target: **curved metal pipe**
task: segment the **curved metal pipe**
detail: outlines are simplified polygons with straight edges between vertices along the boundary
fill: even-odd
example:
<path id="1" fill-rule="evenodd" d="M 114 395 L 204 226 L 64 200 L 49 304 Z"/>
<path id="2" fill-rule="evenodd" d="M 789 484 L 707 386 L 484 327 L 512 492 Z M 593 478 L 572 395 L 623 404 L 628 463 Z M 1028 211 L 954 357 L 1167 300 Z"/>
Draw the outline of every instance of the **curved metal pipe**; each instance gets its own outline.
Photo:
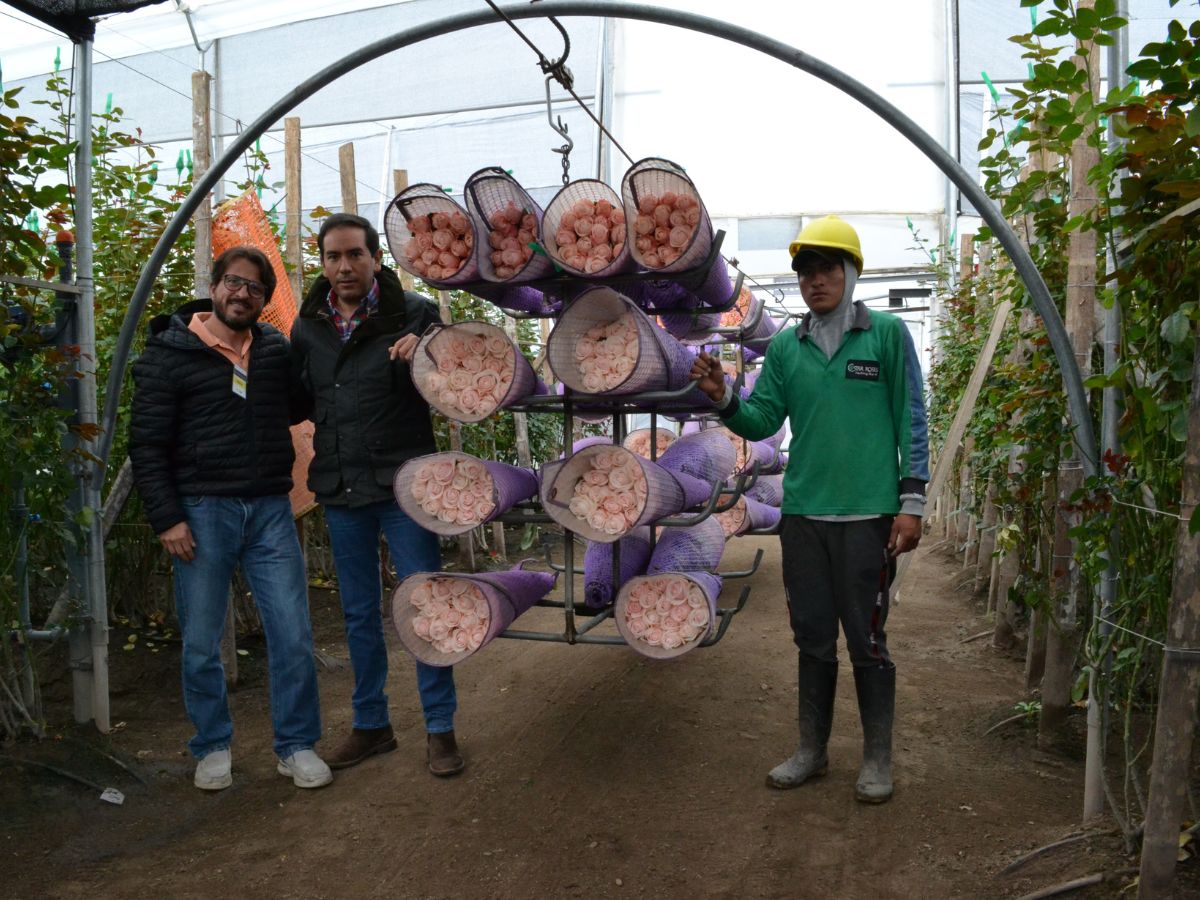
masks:
<path id="1" fill-rule="evenodd" d="M 786 44 L 745 28 L 690 13 L 644 5 L 574 0 L 546 0 L 537 4 L 503 8 L 506 15 L 513 19 L 580 16 L 631 19 L 679 27 L 746 46 L 810 74 L 834 86 L 880 116 L 929 158 L 975 206 L 1011 259 L 1045 325 L 1062 374 L 1075 439 L 1081 451 L 1086 474 L 1095 476 L 1098 460 L 1095 433 L 1080 373 L 1061 317 L 1047 287 L 1031 257 L 997 207 L 952 157 L 911 119 L 869 88 L 837 69 Z M 501 21 L 491 10 L 481 10 L 423 24 L 363 47 L 318 72 L 276 102 L 246 128 L 196 184 L 167 227 L 141 273 L 124 320 L 110 369 L 98 456 L 102 463 L 107 461 L 116 420 L 118 402 L 134 334 L 153 284 L 170 250 L 203 198 L 223 175 L 268 127 L 304 100 L 339 77 L 386 53 L 446 34 Z"/>

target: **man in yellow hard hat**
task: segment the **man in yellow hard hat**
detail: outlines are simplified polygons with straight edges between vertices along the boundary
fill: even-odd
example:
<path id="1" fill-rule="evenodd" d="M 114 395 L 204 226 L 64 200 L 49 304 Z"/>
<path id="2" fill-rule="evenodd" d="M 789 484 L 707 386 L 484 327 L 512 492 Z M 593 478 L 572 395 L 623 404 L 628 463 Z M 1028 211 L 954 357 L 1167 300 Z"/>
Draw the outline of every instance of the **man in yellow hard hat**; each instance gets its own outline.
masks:
<path id="1" fill-rule="evenodd" d="M 841 218 L 827 215 L 806 225 L 788 248 L 807 311 L 797 326 L 781 330 L 770 343 L 752 394 L 742 401 L 728 388 L 720 362 L 702 352 L 691 374 L 715 404 L 725 425 L 744 438 L 758 440 L 774 434 L 788 417 L 793 435 L 785 479 L 780 536 L 783 553 L 783 578 L 794 639 L 799 651 L 799 747 L 793 755 L 768 773 L 768 785 L 787 790 L 826 773 L 838 665 L 836 648 L 840 623 L 852 662 L 864 738 L 864 754 L 855 796 L 862 802 L 883 803 L 892 797 L 891 744 L 895 699 L 895 669 L 886 645 L 885 624 L 896 557 L 919 543 L 928 471 L 928 442 L 920 365 L 908 328 L 900 319 L 852 300 L 864 260 L 857 232 Z"/>

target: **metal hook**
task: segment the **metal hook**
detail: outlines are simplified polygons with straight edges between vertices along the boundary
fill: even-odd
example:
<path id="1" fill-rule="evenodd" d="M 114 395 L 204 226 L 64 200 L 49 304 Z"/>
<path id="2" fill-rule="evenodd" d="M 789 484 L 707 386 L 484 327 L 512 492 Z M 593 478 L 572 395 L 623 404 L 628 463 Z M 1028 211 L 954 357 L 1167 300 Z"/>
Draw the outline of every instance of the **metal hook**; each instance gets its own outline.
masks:
<path id="1" fill-rule="evenodd" d="M 563 138 L 566 143 L 560 147 L 551 148 L 553 152 L 561 154 L 563 169 L 563 182 L 565 186 L 569 182 L 569 155 L 574 145 L 573 139 L 569 136 L 567 123 L 562 120 L 561 116 L 554 116 L 550 91 L 550 82 L 556 78 L 553 74 L 546 77 L 545 84 L 548 123 L 553 130 Z"/>

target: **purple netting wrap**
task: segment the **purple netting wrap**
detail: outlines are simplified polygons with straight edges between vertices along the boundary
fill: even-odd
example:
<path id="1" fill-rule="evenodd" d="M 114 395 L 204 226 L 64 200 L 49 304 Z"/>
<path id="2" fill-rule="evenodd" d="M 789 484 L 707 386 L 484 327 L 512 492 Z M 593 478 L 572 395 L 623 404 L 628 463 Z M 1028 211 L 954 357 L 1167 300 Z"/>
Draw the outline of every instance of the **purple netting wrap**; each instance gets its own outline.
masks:
<path id="1" fill-rule="evenodd" d="M 783 466 L 780 451 L 770 440 L 750 441 L 738 436 L 728 429 L 723 427 L 715 430 L 724 435 L 734 449 L 736 456 L 732 475 L 737 475 L 751 471 L 757 463 L 759 475 L 779 473 Z"/>
<path id="2" fill-rule="evenodd" d="M 524 567 L 533 561 L 526 560 L 510 570 L 483 574 L 418 573 L 408 577 L 395 589 L 392 601 L 393 624 L 405 648 L 417 659 L 432 666 L 451 666 L 472 655 L 509 627 L 514 620 L 546 596 L 555 584 L 557 574 L 531 571 Z M 455 608 L 454 598 L 464 596 L 456 593 L 463 586 L 478 588 L 485 605 L 482 615 L 477 615 L 462 603 Z M 444 634 L 440 642 L 464 633 L 463 646 L 443 649 L 418 633 L 424 629 L 430 637 Z M 462 615 L 475 616 L 468 629 L 463 627 Z M 431 629 L 430 624 L 437 621 L 440 625 Z M 449 611 L 459 614 L 456 620 Z"/>
<path id="3" fill-rule="evenodd" d="M 537 475 L 531 470 L 498 462 L 481 460 L 461 452 L 450 451 L 418 457 L 408 461 L 397 470 L 393 483 L 395 498 L 406 514 L 425 529 L 441 535 L 457 535 L 493 520 L 521 501 L 535 495 L 538 488 Z"/>
<path id="4" fill-rule="evenodd" d="M 746 491 L 746 495 L 760 502 L 770 506 L 780 507 L 783 499 L 783 475 L 760 475 L 752 486 Z"/>
<path id="5" fill-rule="evenodd" d="M 540 495 L 544 511 L 566 529 L 576 531 L 589 540 L 612 543 L 638 526 L 651 524 L 659 519 L 679 512 L 690 505 L 679 480 L 669 471 L 620 447 L 612 446 L 594 446 L 585 448 L 566 459 L 545 464 L 542 471 Z M 618 468 L 633 474 L 629 488 L 597 484 L 596 476 L 588 477 L 594 470 L 607 472 Z M 613 498 L 619 504 L 622 494 L 633 498 L 622 505 L 604 506 L 605 499 Z M 581 481 L 599 490 L 577 488 Z M 578 496 L 586 491 L 591 496 Z"/>
<path id="6" fill-rule="evenodd" d="M 715 517 L 710 516 L 696 524 L 686 527 L 662 528 L 647 568 L 647 574 L 651 575 L 677 571 L 707 571 L 716 569 L 724 552 L 725 536 L 723 529 Z"/>
<path id="7" fill-rule="evenodd" d="M 386 210 L 384 228 L 388 245 L 393 257 L 404 270 L 435 286 L 453 286 L 479 279 L 478 253 L 482 235 L 486 231 L 470 212 L 448 196 L 436 185 L 422 183 L 410 186 L 395 197 Z"/>
<path id="8" fill-rule="evenodd" d="M 781 510 L 777 507 L 768 505 L 748 496 L 742 496 L 732 508 L 716 516 L 726 536 L 731 537 L 742 535 L 752 531 L 769 534 L 776 533 L 781 519 Z"/>
<path id="9" fill-rule="evenodd" d="M 580 179 L 565 186 L 548 204 L 542 221 L 541 244 L 553 261 L 572 274 L 585 277 L 609 277 L 633 269 L 626 232 L 625 214 L 620 198 L 612 188 L 603 182 L 595 179 Z M 603 240 L 599 224 L 607 221 L 607 240 Z"/>
<path id="10" fill-rule="evenodd" d="M 547 358 L 556 377 L 573 390 L 590 394 L 601 393 L 617 395 L 680 388 L 689 382 L 693 356 L 686 348 L 656 325 L 625 296 L 604 286 L 588 290 L 565 309 L 550 335 L 547 347 Z"/>
<path id="11" fill-rule="evenodd" d="M 602 609 L 612 604 L 618 588 L 630 579 L 645 572 L 651 553 L 649 527 L 638 527 L 615 543 L 588 542 L 584 558 L 584 603 L 592 609 Z M 614 546 L 619 546 L 619 579 L 615 586 L 613 580 L 613 550 Z"/>
<path id="12" fill-rule="evenodd" d="M 471 292 L 505 310 L 543 315 L 552 315 L 560 311 L 562 304 L 560 300 L 545 295 L 542 291 L 527 285 L 506 283 L 490 285 L 474 285 Z"/>
<path id="13" fill-rule="evenodd" d="M 743 333 L 743 342 L 747 349 L 752 349 L 759 355 L 764 352 L 768 343 L 786 324 L 786 319 L 773 317 L 764 312 L 755 328 L 750 329 Z"/>
<path id="14" fill-rule="evenodd" d="M 712 248 L 713 230 L 708 214 L 696 188 L 680 166 L 668 160 L 649 158 L 634 164 L 626 173 L 622 182 L 622 196 L 633 258 L 640 267 L 654 271 L 677 272 L 695 268 L 707 258 Z M 726 270 L 726 300 L 729 292 L 728 275 Z"/>
<path id="15" fill-rule="evenodd" d="M 487 240 L 479 255 L 479 272 L 485 280 L 500 282 L 527 282 L 552 274 L 553 264 L 549 257 L 532 249 L 539 236 L 543 214 L 540 207 L 517 181 L 501 167 L 486 167 L 471 175 L 463 189 L 468 208 L 484 226 L 479 235 Z"/>
<path id="16" fill-rule="evenodd" d="M 726 480 L 733 471 L 736 455 L 735 447 L 719 429 L 710 429 L 685 435 L 674 442 L 657 461 L 662 467 L 674 472 L 684 473 L 709 485 Z"/>
<path id="17" fill-rule="evenodd" d="M 477 422 L 486 418 L 498 409 L 513 405 L 531 395 L 547 393 L 547 387 L 536 376 L 530 364 L 502 329 L 484 321 L 469 321 L 446 326 L 432 326 L 422 337 L 414 353 L 411 369 L 414 384 L 429 405 L 447 417 L 462 422 Z"/>
<path id="18" fill-rule="evenodd" d="M 714 633 L 717 616 L 717 598 L 721 589 L 721 578 L 706 572 L 678 572 L 633 578 L 622 586 L 615 604 L 614 617 L 618 630 L 629 646 L 644 656 L 657 659 L 673 658 L 692 650 Z"/>

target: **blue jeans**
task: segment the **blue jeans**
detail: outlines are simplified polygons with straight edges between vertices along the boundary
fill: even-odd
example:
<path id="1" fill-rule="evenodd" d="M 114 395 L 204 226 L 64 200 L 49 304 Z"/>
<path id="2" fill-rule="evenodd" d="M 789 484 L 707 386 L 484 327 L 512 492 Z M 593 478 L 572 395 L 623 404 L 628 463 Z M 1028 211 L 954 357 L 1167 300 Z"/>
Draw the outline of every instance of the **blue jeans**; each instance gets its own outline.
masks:
<path id="1" fill-rule="evenodd" d="M 288 496 L 252 497 L 193 496 L 182 498 L 183 511 L 196 545 L 192 562 L 173 560 L 175 602 L 183 638 L 182 676 L 186 711 L 197 732 L 187 746 L 197 758 L 230 747 L 232 727 L 219 648 L 227 614 L 231 581 L 239 563 L 252 591 L 266 637 L 275 753 L 282 759 L 299 750 L 312 748 L 321 736 L 319 701 L 308 606 L 306 571 Z"/>
<path id="2" fill-rule="evenodd" d="M 336 570 L 348 644 L 355 680 L 352 699 L 354 729 L 375 729 L 390 725 L 385 687 L 388 669 L 387 649 L 382 626 L 379 533 L 385 536 L 397 574 L 401 580 L 414 573 L 440 571 L 441 561 L 437 535 L 420 527 L 402 511 L 394 501 L 384 501 L 360 507 L 324 506 Z M 428 733 L 443 733 L 453 730 L 453 718 L 457 705 L 452 667 L 432 667 L 416 660 L 417 684 Z"/>

